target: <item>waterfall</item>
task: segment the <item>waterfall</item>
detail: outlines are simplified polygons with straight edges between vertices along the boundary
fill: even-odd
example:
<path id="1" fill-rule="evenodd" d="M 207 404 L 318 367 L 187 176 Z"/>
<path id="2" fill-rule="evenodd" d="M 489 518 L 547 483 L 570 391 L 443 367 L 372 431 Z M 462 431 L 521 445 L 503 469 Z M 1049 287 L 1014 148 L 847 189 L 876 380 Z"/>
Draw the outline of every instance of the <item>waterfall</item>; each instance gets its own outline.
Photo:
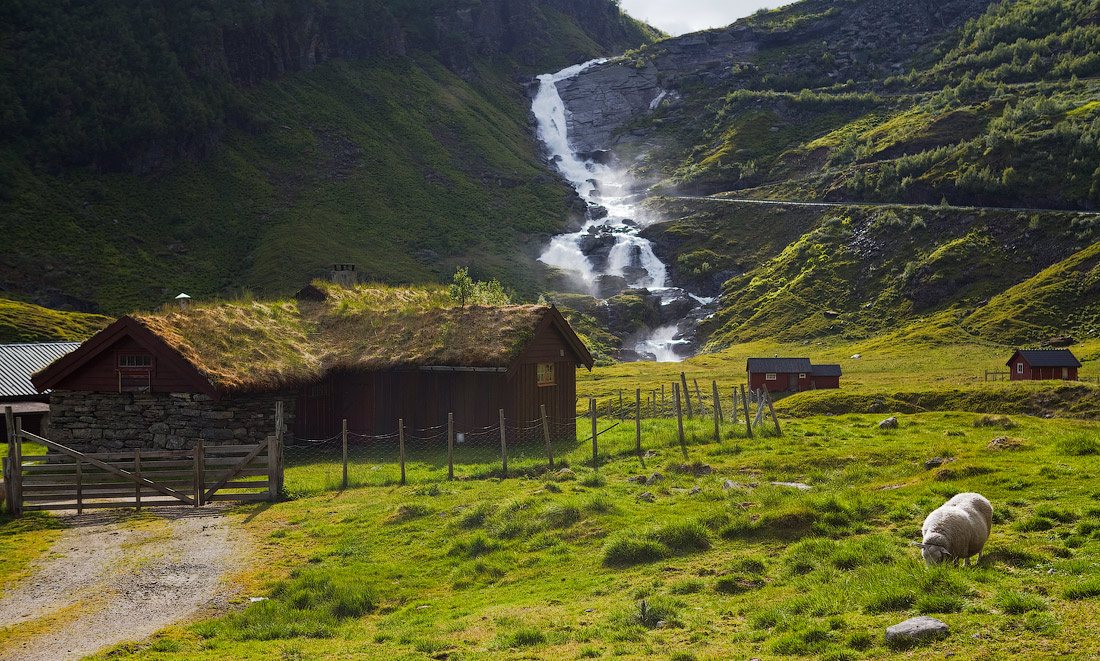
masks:
<path id="1" fill-rule="evenodd" d="M 588 205 L 585 222 L 579 231 L 555 236 L 539 260 L 572 275 L 578 285 L 594 296 L 600 297 L 600 276 L 620 276 L 632 288 L 645 288 L 661 294 L 662 298 L 683 292 L 667 287 L 667 267 L 657 258 L 649 241 L 638 234 L 641 227 L 634 196 L 630 195 L 629 176 L 611 166 L 583 158 L 571 148 L 568 137 L 567 110 L 556 85 L 606 60 L 598 59 L 569 67 L 558 72 L 538 76 L 539 87 L 532 103 L 532 110 L 537 122 L 537 136 L 545 146 L 554 165 Z M 673 323 L 654 330 L 650 336 L 637 343 L 635 350 L 657 356 L 658 361 L 678 361 L 683 359 L 672 347 L 688 343 L 678 337 L 677 325 Z"/>

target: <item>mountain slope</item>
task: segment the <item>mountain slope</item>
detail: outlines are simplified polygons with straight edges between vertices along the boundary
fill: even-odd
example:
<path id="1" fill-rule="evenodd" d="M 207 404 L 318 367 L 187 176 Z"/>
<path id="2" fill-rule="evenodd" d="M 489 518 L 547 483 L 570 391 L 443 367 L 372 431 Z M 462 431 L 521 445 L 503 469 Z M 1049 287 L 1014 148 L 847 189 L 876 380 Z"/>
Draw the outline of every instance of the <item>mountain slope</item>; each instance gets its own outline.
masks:
<path id="1" fill-rule="evenodd" d="M 180 290 L 201 298 L 248 289 L 286 293 L 324 272 L 331 263 L 354 262 L 365 277 L 389 281 L 430 281 L 449 276 L 458 264 L 472 264 L 475 276 L 500 278 L 523 292 L 535 289 L 532 238 L 559 230 L 568 219 L 570 191 L 545 171 L 529 128 L 521 77 L 649 40 L 654 33 L 623 15 L 608 0 L 494 0 L 480 3 L 344 2 L 194 2 L 136 9 L 114 0 L 100 0 L 93 6 L 28 2 L 5 6 L 0 58 L 13 70 L 0 119 L 19 138 L 0 150 L 0 227 L 8 238 L 0 268 L 0 287 L 10 296 L 56 307 L 117 313 L 156 305 Z"/>

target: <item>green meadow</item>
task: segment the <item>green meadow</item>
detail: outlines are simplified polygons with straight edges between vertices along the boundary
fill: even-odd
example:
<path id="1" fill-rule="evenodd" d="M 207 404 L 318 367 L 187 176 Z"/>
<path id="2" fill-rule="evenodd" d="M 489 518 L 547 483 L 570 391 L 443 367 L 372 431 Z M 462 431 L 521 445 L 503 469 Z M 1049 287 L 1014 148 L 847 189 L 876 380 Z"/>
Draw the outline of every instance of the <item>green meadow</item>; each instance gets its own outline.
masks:
<path id="1" fill-rule="evenodd" d="M 727 417 L 715 442 L 712 418 L 686 420 L 682 447 L 673 419 L 641 421 L 643 457 L 637 455 L 634 421 L 598 418 L 599 454 L 593 466 L 589 419 L 577 420 L 577 443 L 555 443 L 556 465 L 550 469 L 532 444 L 518 448 L 506 479 L 491 454 L 455 466 L 460 479 L 448 481 L 437 455 L 410 456 L 407 485 L 397 484 L 392 459 L 353 460 L 351 487 L 341 491 L 330 481 L 340 465 L 290 461 L 285 479 L 292 499 L 274 505 L 242 506 L 232 516 L 253 538 L 262 571 L 248 577 L 238 601 L 225 616 L 167 629 L 152 640 L 118 646 L 97 659 L 562 659 L 891 658 L 900 651 L 884 644 L 884 628 L 918 614 L 932 615 L 950 625 L 949 637 L 909 652 L 917 658 L 1093 657 L 1099 646 L 1094 624 L 1100 589 L 1100 482 L 1096 470 L 1100 425 L 1090 421 L 950 412 L 899 415 L 900 429 L 879 430 L 882 413 L 782 418 L 782 438 L 766 425 L 751 438 Z M 995 505 L 994 529 L 978 566 L 926 568 L 910 542 L 920 540 L 920 525 L 927 513 L 962 490 L 983 492 Z M 936 468 L 924 468 L 934 456 L 947 461 Z M 801 482 L 806 490 L 774 482 Z"/>

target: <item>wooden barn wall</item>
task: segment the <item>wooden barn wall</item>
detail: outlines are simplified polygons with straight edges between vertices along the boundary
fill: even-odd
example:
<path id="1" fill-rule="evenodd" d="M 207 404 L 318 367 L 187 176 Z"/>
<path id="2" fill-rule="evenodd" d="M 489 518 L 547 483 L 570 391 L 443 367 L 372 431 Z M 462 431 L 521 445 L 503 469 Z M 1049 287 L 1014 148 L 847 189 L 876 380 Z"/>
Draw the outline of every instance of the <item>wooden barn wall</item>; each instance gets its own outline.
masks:
<path id="1" fill-rule="evenodd" d="M 571 360 L 555 360 L 555 386 L 537 386 L 537 362 L 518 365 L 510 380 L 505 373 L 430 371 L 390 371 L 333 375 L 321 383 L 304 388 L 299 393 L 295 409 L 295 436 L 316 439 L 331 438 L 340 432 L 342 419 L 347 419 L 349 431 L 362 434 L 380 435 L 396 433 L 399 419 L 404 419 L 407 431 L 418 431 L 447 425 L 448 413 L 453 413 L 456 433 L 471 432 L 498 425 L 499 409 L 504 408 L 508 426 L 516 428 L 540 419 L 540 405 L 546 405 L 547 414 L 554 422 L 575 417 L 576 382 L 575 365 Z"/>
<path id="2" fill-rule="evenodd" d="M 118 356 L 122 354 L 150 354 L 148 350 L 131 338 L 124 337 L 94 357 L 80 369 L 64 379 L 52 389 L 59 390 L 102 392 L 119 392 L 119 379 Z M 153 352 L 153 371 L 151 381 L 151 392 L 195 392 L 194 386 L 183 374 L 171 368 L 165 360 Z"/>
<path id="3" fill-rule="evenodd" d="M 538 386 L 537 381 L 537 363 L 525 363 L 518 366 L 510 383 L 508 405 L 506 409 L 512 412 L 511 417 L 523 425 L 540 419 L 540 405 L 545 405 L 548 417 L 553 421 L 575 418 L 576 414 L 576 365 L 570 360 L 564 360 L 560 357 L 554 362 L 555 384 L 551 386 Z"/>

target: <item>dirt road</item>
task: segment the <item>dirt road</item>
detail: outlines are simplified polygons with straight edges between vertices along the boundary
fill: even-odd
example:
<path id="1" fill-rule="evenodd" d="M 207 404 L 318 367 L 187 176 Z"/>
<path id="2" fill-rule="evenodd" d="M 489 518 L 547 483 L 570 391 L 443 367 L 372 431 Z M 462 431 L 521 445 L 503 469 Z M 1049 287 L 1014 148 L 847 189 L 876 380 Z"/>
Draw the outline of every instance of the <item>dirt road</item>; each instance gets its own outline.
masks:
<path id="1" fill-rule="evenodd" d="M 225 606 L 235 589 L 224 581 L 228 575 L 242 568 L 248 556 L 245 535 L 231 525 L 222 508 L 210 506 L 198 509 L 187 507 L 160 508 L 140 515 L 116 510 L 79 516 L 72 514 L 58 517 L 70 526 L 32 576 L 16 585 L 5 586 L 5 594 L 0 600 L 0 624 L 11 635 L 0 647 L 2 661 L 49 661 L 80 658 L 115 643 L 145 638 L 161 628 Z"/>

